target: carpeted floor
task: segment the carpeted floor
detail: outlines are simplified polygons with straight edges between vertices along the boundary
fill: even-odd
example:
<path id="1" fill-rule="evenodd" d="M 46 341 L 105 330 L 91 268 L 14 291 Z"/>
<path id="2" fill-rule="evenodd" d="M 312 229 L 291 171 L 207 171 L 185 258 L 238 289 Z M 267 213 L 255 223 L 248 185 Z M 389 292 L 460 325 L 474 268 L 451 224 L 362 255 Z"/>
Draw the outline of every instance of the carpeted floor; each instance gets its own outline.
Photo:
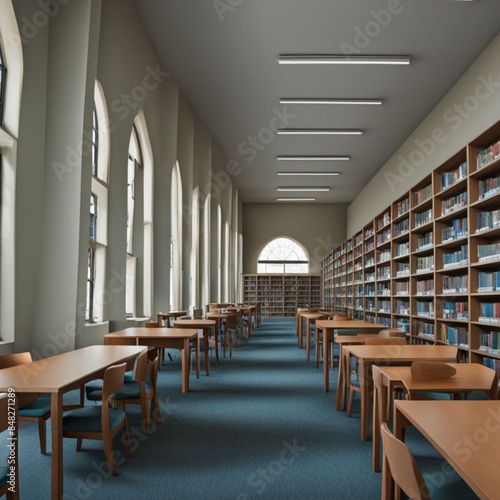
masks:
<path id="1" fill-rule="evenodd" d="M 127 409 L 131 429 L 133 457 L 125 460 L 121 443 L 116 441 L 118 475 L 108 476 L 101 442 L 85 440 L 83 452 L 76 453 L 74 440 L 64 439 L 64 471 L 65 499 L 189 499 L 376 499 L 380 498 L 380 474 L 373 473 L 371 467 L 371 441 L 360 442 L 359 400 L 355 402 L 351 418 L 335 410 L 336 369 L 331 373 L 331 393 L 323 392 L 322 370 L 305 361 L 305 350 L 297 349 L 294 320 L 265 320 L 246 345 L 235 350 L 232 359 L 223 358 L 218 366 L 212 358 L 210 376 L 201 375 L 198 380 L 192 372 L 190 394 L 181 394 L 180 360 L 178 351 L 171 351 L 173 360 L 162 366 L 159 376 L 160 405 L 164 423 L 154 426 L 149 438 L 141 431 L 139 408 L 132 406 Z M 20 461 L 21 499 L 50 499 L 50 455 L 40 456 L 36 425 L 23 424 L 20 433 Z M 432 459 L 433 451 L 420 442 L 421 449 Z M 50 454 L 50 423 L 48 430 Z"/>

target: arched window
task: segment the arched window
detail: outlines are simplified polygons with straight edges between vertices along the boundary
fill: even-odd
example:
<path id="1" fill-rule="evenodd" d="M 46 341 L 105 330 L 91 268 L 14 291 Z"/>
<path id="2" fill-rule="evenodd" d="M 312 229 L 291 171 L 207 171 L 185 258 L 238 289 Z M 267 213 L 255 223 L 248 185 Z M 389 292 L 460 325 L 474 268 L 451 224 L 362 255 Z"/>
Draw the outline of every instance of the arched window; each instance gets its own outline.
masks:
<path id="1" fill-rule="evenodd" d="M 261 252 L 258 258 L 257 273 L 289 273 L 293 274 L 309 272 L 309 261 L 308 256 L 304 248 L 292 239 L 283 237 L 279 237 L 269 242 Z"/>
<path id="2" fill-rule="evenodd" d="M 107 243 L 109 155 L 109 123 L 106 105 L 101 85 L 96 80 L 94 92 L 94 101 L 92 123 L 92 138 L 91 142 L 92 150 L 92 171 L 90 205 L 90 220 L 87 274 L 86 322 L 91 323 L 105 320 L 104 303 Z"/>
<path id="3" fill-rule="evenodd" d="M 182 214 L 182 184 L 179 165 L 176 163 L 172 170 L 171 189 L 171 234 L 170 257 L 170 306 L 171 310 L 178 310 L 182 308 Z"/>
<path id="4" fill-rule="evenodd" d="M 23 62 L 22 43 L 14 9 L 10 0 L 0 1 L 0 203 L 0 340 L 7 342 L 14 342 L 15 322 L 15 282 L 16 254 L 15 250 L 16 230 L 15 198 L 16 188 L 17 154 L 17 143 L 19 127 L 23 73 Z"/>

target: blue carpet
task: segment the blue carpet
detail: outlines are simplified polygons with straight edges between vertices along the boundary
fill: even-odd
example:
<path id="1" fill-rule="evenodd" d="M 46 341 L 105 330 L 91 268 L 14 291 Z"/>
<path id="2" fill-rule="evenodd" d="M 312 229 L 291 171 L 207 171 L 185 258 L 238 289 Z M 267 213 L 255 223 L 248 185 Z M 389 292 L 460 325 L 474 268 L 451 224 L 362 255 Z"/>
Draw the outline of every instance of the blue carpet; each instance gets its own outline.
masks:
<path id="1" fill-rule="evenodd" d="M 163 423 L 154 426 L 149 437 L 141 431 L 139 407 L 127 407 L 132 437 L 132 459 L 124 459 L 122 443 L 117 438 L 114 448 L 118 456 L 118 475 L 108 476 L 101 442 L 85 440 L 82 452 L 75 452 L 76 441 L 64 439 L 65 500 L 82 499 L 198 499 L 380 499 L 380 474 L 372 473 L 371 442 L 360 441 L 359 398 L 355 401 L 351 418 L 335 410 L 336 369 L 331 374 L 331 393 L 323 392 L 322 369 L 315 369 L 313 361 L 305 362 L 305 350 L 297 349 L 294 320 L 265 320 L 246 345 L 235 350 L 232 359 L 222 357 L 218 366 L 212 358 L 210 377 L 205 377 L 203 369 L 199 380 L 191 373 L 190 394 L 182 394 L 179 352 L 171 351 L 173 359 L 162 366 L 158 382 Z M 39 455 L 36 425 L 23 424 L 20 433 L 20 461 L 21 499 L 50 499 L 50 456 Z M 416 436 L 419 449 L 432 460 L 442 460 Z M 50 454 L 50 422 L 48 428 L 48 450 Z"/>

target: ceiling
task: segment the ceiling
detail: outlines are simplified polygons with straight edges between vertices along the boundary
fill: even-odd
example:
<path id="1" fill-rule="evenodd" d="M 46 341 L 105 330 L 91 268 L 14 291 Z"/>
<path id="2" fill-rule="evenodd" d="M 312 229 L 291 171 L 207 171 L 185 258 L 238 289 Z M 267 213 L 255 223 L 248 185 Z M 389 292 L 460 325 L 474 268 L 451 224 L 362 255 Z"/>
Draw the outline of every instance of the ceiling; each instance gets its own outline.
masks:
<path id="1" fill-rule="evenodd" d="M 457 1 L 443 0 L 134 0 L 162 64 L 173 75 L 183 94 L 233 167 L 233 179 L 243 202 L 276 203 L 278 197 L 314 197 L 317 203 L 349 203 L 361 190 L 446 93 L 500 30 L 500 0 Z M 411 65 L 278 65 L 278 56 L 286 54 L 338 55 L 347 53 L 366 55 L 402 55 L 411 57 Z M 280 98 L 349 98 L 382 99 L 382 105 L 282 104 Z M 276 129 L 361 129 L 363 135 L 277 135 Z M 278 161 L 277 155 L 347 155 L 349 161 Z M 276 192 L 279 186 L 332 187 L 329 192 Z M 277 176 L 278 171 L 340 172 L 340 176 Z"/>

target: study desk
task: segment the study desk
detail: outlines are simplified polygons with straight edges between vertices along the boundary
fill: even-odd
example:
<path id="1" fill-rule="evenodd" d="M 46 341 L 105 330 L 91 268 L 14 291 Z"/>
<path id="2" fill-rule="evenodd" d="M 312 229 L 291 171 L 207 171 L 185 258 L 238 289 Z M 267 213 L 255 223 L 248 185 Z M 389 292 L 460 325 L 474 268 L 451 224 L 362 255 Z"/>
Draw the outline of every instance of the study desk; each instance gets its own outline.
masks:
<path id="1" fill-rule="evenodd" d="M 106 343 L 119 344 L 134 342 L 138 345 L 160 348 L 169 348 L 181 350 L 182 390 L 183 394 L 189 392 L 189 377 L 190 365 L 189 360 L 190 342 L 195 340 L 196 346 L 197 374 L 199 377 L 199 348 L 198 333 L 196 329 L 173 328 L 160 327 L 156 328 L 135 327 L 111 333 L 105 334 Z"/>
<path id="2" fill-rule="evenodd" d="M 174 320 L 179 317 L 188 315 L 190 313 L 187 311 L 171 311 L 167 312 L 158 312 L 157 314 L 157 318 L 158 326 L 160 327 L 165 326 L 170 327 L 170 319 L 174 317 Z M 165 325 L 164 324 L 164 320 L 167 320 L 167 324 Z"/>
<path id="3" fill-rule="evenodd" d="M 54 500 L 63 499 L 63 443 L 62 430 L 63 408 L 63 393 L 76 389 L 80 389 L 82 385 L 91 380 L 103 377 L 105 370 L 110 366 L 124 362 L 133 362 L 137 355 L 146 348 L 142 346 L 94 345 L 36 361 L 0 370 L 0 391 L 5 392 L 10 388 L 14 388 L 17 393 L 51 393 L 51 418 L 52 438 L 51 465 L 52 493 L 50 497 Z"/>
<path id="4" fill-rule="evenodd" d="M 329 363 L 324 361 L 329 359 L 329 342 L 330 336 L 334 330 L 351 329 L 355 329 L 361 332 L 372 332 L 376 333 L 386 328 L 385 326 L 379 324 L 375 324 L 363 321 L 353 320 L 318 320 L 316 323 L 316 329 L 322 329 L 323 357 L 324 381 L 324 388 L 325 392 L 329 392 Z M 337 398 L 338 396 L 338 388 L 337 390 Z"/>
<path id="5" fill-rule="evenodd" d="M 214 333 L 216 356 L 217 362 L 219 361 L 218 350 L 218 333 L 216 330 L 216 321 L 207 319 L 185 319 L 174 321 L 174 328 L 200 329 L 203 331 L 204 347 L 204 360 L 206 375 L 208 376 L 210 372 L 210 368 L 208 351 L 209 341 L 209 332 L 210 328 L 214 327 Z"/>
<path id="6" fill-rule="evenodd" d="M 372 364 L 395 365 L 409 364 L 413 361 L 432 361 L 457 362 L 458 347 L 445 345 L 355 345 L 353 346 L 345 346 L 343 349 L 346 359 L 342 366 L 342 374 L 339 374 L 339 385 L 337 389 L 337 410 L 343 409 L 340 405 L 340 393 L 345 393 L 347 381 L 346 377 L 350 376 L 349 371 L 351 355 L 359 360 L 359 377 L 361 389 L 361 439 L 366 441 L 368 437 L 369 411 L 369 397 L 372 384 L 371 368 Z"/>
<path id="7" fill-rule="evenodd" d="M 404 427 L 415 426 L 481 499 L 494 499 L 499 497 L 500 443 L 500 401 L 489 400 L 485 401 L 416 401 L 395 401 L 394 430 L 396 437 L 402 440 Z M 390 475 L 384 458 L 382 482 L 383 495 L 390 486 Z"/>
<path id="8" fill-rule="evenodd" d="M 492 400 L 497 399 L 498 385 L 498 378 L 494 370 L 478 363 L 446 363 L 455 368 L 456 372 L 452 377 L 441 379 L 414 380 L 411 375 L 411 366 L 372 366 L 376 396 L 374 399 L 372 436 L 373 458 L 373 470 L 377 473 L 380 469 L 380 423 L 388 420 L 389 416 L 386 412 L 390 405 L 396 387 L 404 386 L 409 394 L 416 392 L 438 392 L 459 394 L 474 391 L 485 392 L 488 398 Z M 380 379 L 381 385 L 377 387 L 376 379 Z M 375 372 L 379 373 L 381 377 L 375 377 Z"/>

